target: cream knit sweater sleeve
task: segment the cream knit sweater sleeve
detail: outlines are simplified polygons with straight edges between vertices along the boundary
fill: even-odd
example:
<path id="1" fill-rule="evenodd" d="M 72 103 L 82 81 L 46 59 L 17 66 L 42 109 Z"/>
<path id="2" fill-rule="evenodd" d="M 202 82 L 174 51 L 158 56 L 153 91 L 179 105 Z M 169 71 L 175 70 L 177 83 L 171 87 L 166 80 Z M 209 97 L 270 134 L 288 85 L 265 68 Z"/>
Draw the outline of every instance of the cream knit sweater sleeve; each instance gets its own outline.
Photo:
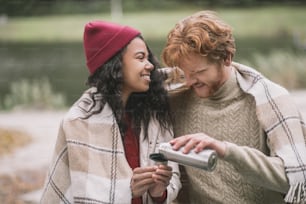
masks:
<path id="1" fill-rule="evenodd" d="M 223 159 L 228 162 L 232 164 L 237 171 L 245 178 L 247 182 L 261 186 L 276 191 L 284 193 L 288 191 L 289 187 L 289 183 L 284 170 L 284 166 L 282 160 L 278 157 L 271 157 L 266 155 L 260 151 L 256 149 L 245 146 L 239 146 L 230 142 L 226 142 L 227 147 L 225 155 Z"/>

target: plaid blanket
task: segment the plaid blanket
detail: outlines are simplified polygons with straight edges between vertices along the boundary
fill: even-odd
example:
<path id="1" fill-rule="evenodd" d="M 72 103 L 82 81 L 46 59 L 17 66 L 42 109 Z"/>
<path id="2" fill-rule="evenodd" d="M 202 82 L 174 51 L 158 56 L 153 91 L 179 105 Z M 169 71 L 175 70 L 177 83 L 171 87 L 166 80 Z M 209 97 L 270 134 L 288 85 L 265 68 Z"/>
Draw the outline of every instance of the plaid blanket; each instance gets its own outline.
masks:
<path id="1" fill-rule="evenodd" d="M 269 80 L 255 70 L 244 65 L 232 62 L 232 66 L 241 74 L 237 76 L 238 83 L 242 90 L 254 96 L 256 102 L 257 114 L 258 119 L 268 137 L 267 144 L 270 149 L 270 155 L 279 157 L 283 160 L 286 174 L 290 184 L 290 188 L 285 197 L 285 201 L 289 203 L 306 203 L 306 149 L 305 145 L 306 135 L 306 125 L 301 116 L 287 90 Z M 167 74 L 166 87 L 170 93 L 175 93 L 186 90 L 183 73 L 176 68 L 163 68 L 163 72 Z"/>
<path id="2" fill-rule="evenodd" d="M 99 109 L 101 101 L 101 97 L 97 96 L 94 101 L 90 96 L 94 89 L 89 89 L 73 106 L 62 121 L 59 131 L 53 159 L 46 182 L 43 194 L 40 203 L 44 204 L 71 203 L 89 203 L 93 204 L 110 203 L 126 204 L 131 203 L 131 199 L 130 180 L 133 173 L 126 159 L 122 140 L 119 129 L 110 106 L 106 103 L 101 113 L 90 115 Z M 154 162 L 148 159 L 150 153 L 157 151 L 159 143 L 169 141 L 172 137 L 169 132 L 162 133 L 158 124 L 155 120 L 151 120 L 149 125 L 148 134 L 148 138 L 144 140 L 144 134 L 141 130 L 140 137 L 140 160 L 141 166 L 145 166 L 154 165 Z M 167 188 L 167 199 L 164 203 L 169 203 L 176 198 L 178 192 L 181 186 L 179 178 L 179 174 L 178 165 L 172 162 L 167 163 L 173 168 L 173 175 L 170 184 Z M 144 203 L 154 203 L 147 193 L 142 196 Z"/>

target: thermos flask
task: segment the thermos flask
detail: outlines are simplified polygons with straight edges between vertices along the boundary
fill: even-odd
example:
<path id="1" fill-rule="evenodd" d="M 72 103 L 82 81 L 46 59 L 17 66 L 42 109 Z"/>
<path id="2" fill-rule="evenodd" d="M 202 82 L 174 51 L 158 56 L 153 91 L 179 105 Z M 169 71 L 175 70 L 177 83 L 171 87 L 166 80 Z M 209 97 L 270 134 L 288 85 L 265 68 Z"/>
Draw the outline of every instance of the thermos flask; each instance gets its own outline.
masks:
<path id="1" fill-rule="evenodd" d="M 178 150 L 177 151 L 172 149 L 172 147 L 170 143 L 162 143 L 159 145 L 158 152 L 160 153 L 154 153 L 150 155 L 150 158 L 155 161 L 161 163 L 167 162 L 168 160 L 171 161 L 176 162 L 182 165 L 186 166 L 190 166 L 202 169 L 208 171 L 212 171 L 215 169 L 217 162 L 217 154 L 215 150 L 209 149 L 205 149 L 199 153 L 195 153 L 192 149 L 188 154 L 186 154 L 182 152 L 184 147 L 183 147 Z"/>

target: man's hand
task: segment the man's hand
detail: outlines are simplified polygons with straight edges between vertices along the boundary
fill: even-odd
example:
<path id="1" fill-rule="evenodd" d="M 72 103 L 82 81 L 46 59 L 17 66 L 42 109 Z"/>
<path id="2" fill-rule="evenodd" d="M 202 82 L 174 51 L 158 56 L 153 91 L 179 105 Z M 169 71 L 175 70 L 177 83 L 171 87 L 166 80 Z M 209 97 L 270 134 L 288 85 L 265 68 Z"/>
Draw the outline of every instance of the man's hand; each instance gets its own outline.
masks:
<path id="1" fill-rule="evenodd" d="M 200 152 L 204 149 L 207 148 L 212 149 L 216 151 L 219 157 L 224 157 L 226 149 L 226 144 L 223 142 L 215 139 L 203 133 L 198 133 L 194 134 L 191 134 L 178 137 L 170 141 L 170 145 L 171 143 L 173 150 L 177 150 L 184 146 L 183 154 L 184 153 L 189 153 L 193 148 L 196 153 Z"/>

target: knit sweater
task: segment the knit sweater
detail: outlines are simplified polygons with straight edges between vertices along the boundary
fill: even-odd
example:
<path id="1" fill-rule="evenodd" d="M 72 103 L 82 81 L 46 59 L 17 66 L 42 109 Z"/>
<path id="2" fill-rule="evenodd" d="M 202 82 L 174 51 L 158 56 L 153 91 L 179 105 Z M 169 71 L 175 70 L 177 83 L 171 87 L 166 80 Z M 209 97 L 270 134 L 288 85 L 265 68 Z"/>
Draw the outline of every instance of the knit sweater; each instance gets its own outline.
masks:
<path id="1" fill-rule="evenodd" d="M 201 132 L 205 133 L 219 140 L 227 141 L 227 151 L 224 159 L 219 159 L 216 169 L 212 173 L 191 167 L 185 167 L 189 182 L 189 184 L 185 184 L 182 193 L 187 190 L 189 194 L 189 198 L 184 197 L 184 201 L 189 200 L 189 203 L 211 203 L 215 204 L 220 203 L 251 204 L 279 204 L 284 203 L 283 199 L 285 194 L 288 190 L 289 186 L 285 173 L 283 163 L 279 157 L 265 157 L 270 154 L 267 144 L 267 138 L 256 116 L 256 104 L 253 96 L 242 91 L 237 82 L 236 75 L 240 74 L 233 68 L 231 77 L 213 96 L 208 99 L 201 99 L 189 91 L 173 96 L 171 103 L 174 114 L 176 120 L 174 130 L 176 136 Z M 259 160 L 266 168 L 262 169 L 256 164 Z"/>

